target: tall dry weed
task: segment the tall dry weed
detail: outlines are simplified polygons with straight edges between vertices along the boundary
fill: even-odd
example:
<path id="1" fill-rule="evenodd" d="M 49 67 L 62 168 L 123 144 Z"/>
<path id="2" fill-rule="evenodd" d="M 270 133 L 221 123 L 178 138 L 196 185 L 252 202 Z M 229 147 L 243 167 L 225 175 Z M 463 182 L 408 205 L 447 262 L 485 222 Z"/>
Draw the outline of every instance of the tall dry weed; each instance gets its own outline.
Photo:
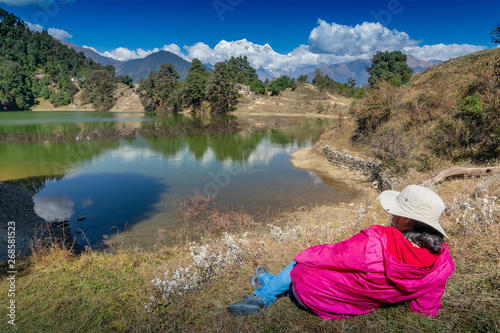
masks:
<path id="1" fill-rule="evenodd" d="M 215 198 L 210 196 L 201 196 L 197 195 L 189 196 L 177 199 L 175 203 L 176 211 L 183 222 L 185 230 L 190 230 L 194 233 L 210 234 L 224 232 L 241 232 L 251 227 L 255 222 L 253 217 L 241 209 L 235 210 L 222 206 L 215 202 Z"/>

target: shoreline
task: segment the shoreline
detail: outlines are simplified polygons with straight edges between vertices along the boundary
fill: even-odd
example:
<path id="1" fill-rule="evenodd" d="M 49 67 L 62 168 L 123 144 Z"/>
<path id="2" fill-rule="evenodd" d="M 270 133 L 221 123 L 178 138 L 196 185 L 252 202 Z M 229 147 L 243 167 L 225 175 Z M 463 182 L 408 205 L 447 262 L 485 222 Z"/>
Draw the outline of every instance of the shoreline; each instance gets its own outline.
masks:
<path id="1" fill-rule="evenodd" d="M 360 172 L 349 169 L 342 169 L 331 164 L 326 157 L 315 152 L 313 147 L 308 147 L 291 154 L 291 162 L 296 168 L 311 171 L 317 174 L 323 181 L 327 185 L 338 182 L 342 182 L 356 193 L 355 199 L 361 196 L 370 196 L 378 195 L 378 191 L 372 186 L 372 182 L 364 175 Z"/>

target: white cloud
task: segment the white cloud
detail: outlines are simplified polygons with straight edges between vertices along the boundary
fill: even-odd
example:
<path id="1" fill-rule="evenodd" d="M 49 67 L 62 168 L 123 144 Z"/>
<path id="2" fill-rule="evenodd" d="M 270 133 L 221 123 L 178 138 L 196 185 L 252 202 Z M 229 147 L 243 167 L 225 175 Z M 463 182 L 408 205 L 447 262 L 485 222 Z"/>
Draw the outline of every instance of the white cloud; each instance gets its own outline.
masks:
<path id="1" fill-rule="evenodd" d="M 396 50 L 400 50 L 404 47 L 418 45 L 417 41 L 411 39 L 406 33 L 395 30 L 390 30 L 378 23 L 365 22 L 354 27 L 332 23 L 330 24 L 323 20 L 319 19 L 318 22 L 319 26 L 315 27 L 311 32 L 308 41 L 311 52 L 319 54 L 329 54 L 339 56 L 347 55 L 354 56 L 358 55 L 361 56 L 387 50 L 391 51 Z"/>
<path id="2" fill-rule="evenodd" d="M 466 54 L 475 52 L 483 50 L 487 48 L 486 46 L 482 46 L 466 44 L 450 44 L 448 45 L 440 43 L 435 45 L 428 45 L 408 47 L 403 48 L 402 51 L 406 53 L 410 54 L 419 59 L 424 60 L 440 60 L 445 61 L 455 57 L 461 56 Z"/>
<path id="3" fill-rule="evenodd" d="M 74 36 L 64 30 L 55 28 L 48 28 L 47 32 L 52 36 L 58 39 L 63 40 L 70 39 Z"/>
<path id="4" fill-rule="evenodd" d="M 55 28 L 48 28 L 47 32 L 52 36 L 58 39 L 63 40 L 70 39 L 74 36 L 64 30 Z M 30 22 L 25 22 L 30 30 L 39 32 L 43 31 L 43 26 L 42 26 L 38 24 L 34 24 Z"/>
<path id="5" fill-rule="evenodd" d="M 99 52 L 93 47 L 87 46 L 88 45 L 84 45 L 81 47 L 89 49 L 97 53 Z"/>
<path id="6" fill-rule="evenodd" d="M 184 60 L 188 60 L 188 59 L 185 54 L 183 54 L 179 46 L 173 43 L 172 44 L 166 45 L 163 46 L 163 50 L 166 51 L 170 52 L 184 59 Z"/>
<path id="7" fill-rule="evenodd" d="M 164 45 L 162 49 L 156 48 L 152 50 L 145 50 L 141 48 L 135 50 L 131 50 L 127 48 L 123 47 L 119 47 L 113 50 L 104 52 L 99 54 L 118 60 L 123 61 L 127 61 L 127 60 L 144 58 L 149 55 L 153 53 L 157 52 L 161 50 L 168 51 L 177 55 L 186 60 L 187 60 L 186 56 L 182 53 L 180 47 L 173 43 L 169 45 Z M 97 52 L 96 50 L 90 47 L 86 47 L 92 49 Z"/>
<path id="8" fill-rule="evenodd" d="M 307 45 L 300 45 L 288 54 L 282 54 L 275 52 L 269 44 L 260 45 L 249 42 L 245 39 L 229 42 L 223 40 L 213 48 L 202 42 L 180 48 L 177 44 L 164 45 L 162 50 L 169 51 L 189 61 L 196 57 L 204 63 L 214 64 L 237 56 L 246 55 L 251 65 L 257 69 L 263 68 L 274 76 L 278 76 L 294 70 L 308 66 L 318 66 L 329 64 L 343 63 L 358 60 L 368 60 L 378 51 L 393 50 L 399 50 L 412 55 L 421 60 L 429 60 L 434 59 L 443 60 L 481 50 L 488 47 L 465 44 L 443 44 L 419 46 L 420 42 L 412 39 L 407 33 L 388 29 L 379 23 L 366 22 L 353 26 L 342 25 L 318 19 L 318 25 L 310 33 Z M 145 50 L 141 49 L 133 50 L 122 47 L 101 54 L 115 59 L 124 60 L 142 58 L 161 49 Z"/>
<path id="9" fill-rule="evenodd" d="M 206 44 L 202 42 L 199 42 L 191 46 L 184 46 L 184 48 L 188 53 L 187 57 L 190 59 L 197 58 L 203 63 L 211 63 L 213 64 L 222 60 L 222 56 L 212 49 Z"/>
<path id="10" fill-rule="evenodd" d="M 124 61 L 132 59 L 142 58 L 148 55 L 146 50 L 139 49 L 136 51 L 123 47 L 118 47 L 116 49 L 102 53 L 100 53 L 104 56 L 106 56 L 117 60 Z M 149 54 L 153 52 L 154 51 L 149 51 L 150 53 Z M 138 52 L 142 54 L 140 56 Z M 159 49 L 154 49 L 157 50 Z"/>
<path id="11" fill-rule="evenodd" d="M 30 30 L 34 31 L 38 31 L 39 32 L 43 31 L 43 26 L 42 26 L 38 24 L 33 24 L 29 22 L 25 22 Z"/>

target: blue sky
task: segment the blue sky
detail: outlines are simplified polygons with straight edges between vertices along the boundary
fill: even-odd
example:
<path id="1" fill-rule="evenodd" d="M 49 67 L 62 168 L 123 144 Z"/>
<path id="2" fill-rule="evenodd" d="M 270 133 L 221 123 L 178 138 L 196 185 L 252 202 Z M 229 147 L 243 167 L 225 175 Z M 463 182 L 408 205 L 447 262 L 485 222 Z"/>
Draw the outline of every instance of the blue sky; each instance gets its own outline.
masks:
<path id="1" fill-rule="evenodd" d="M 425 60 L 436 59 L 446 60 L 451 57 L 496 46 L 490 43 L 489 33 L 500 21 L 500 0 L 456 0 L 452 1 L 426 0 L 300 0 L 145 0 L 141 1 L 123 0 L 0 0 L 0 5 L 30 24 L 33 29 L 43 29 L 55 36 L 77 45 L 92 47 L 100 53 L 122 59 L 142 57 L 156 50 L 163 49 L 176 53 L 190 61 L 195 55 L 210 63 L 238 52 L 237 47 L 230 45 L 223 50 L 214 48 L 221 40 L 230 42 L 245 39 L 257 45 L 269 44 L 277 55 L 260 50 L 254 50 L 252 61 L 269 66 L 296 66 L 324 62 L 341 62 L 368 57 L 380 49 L 399 49 Z"/>

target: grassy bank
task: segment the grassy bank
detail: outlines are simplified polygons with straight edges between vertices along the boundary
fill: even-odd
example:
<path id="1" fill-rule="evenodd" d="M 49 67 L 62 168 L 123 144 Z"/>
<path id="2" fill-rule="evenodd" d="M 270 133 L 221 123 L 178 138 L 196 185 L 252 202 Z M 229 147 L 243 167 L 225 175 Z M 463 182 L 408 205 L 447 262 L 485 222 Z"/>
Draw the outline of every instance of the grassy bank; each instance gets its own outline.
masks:
<path id="1" fill-rule="evenodd" d="M 492 176 L 481 179 L 454 180 L 435 187 L 448 206 L 442 223 L 450 236 L 448 242 L 456 267 L 442 300 L 442 309 L 435 318 L 422 317 L 410 312 L 407 303 L 382 309 L 373 313 L 349 319 L 326 321 L 295 308 L 286 297 L 256 316 L 241 318 L 230 317 L 225 307 L 252 291 L 249 280 L 256 265 L 266 265 L 271 272 L 277 272 L 286 266 L 296 253 L 309 246 L 340 241 L 372 224 L 387 224 L 388 216 L 379 206 L 374 195 L 367 194 L 356 201 L 334 207 L 320 206 L 288 213 L 269 221 L 257 221 L 247 234 L 231 233 L 212 239 L 204 238 L 198 243 L 187 243 L 173 247 L 163 245 L 159 233 L 157 246 L 152 250 L 121 249 L 111 253 L 89 251 L 79 256 L 58 247 L 46 247 L 38 250 L 32 257 L 17 264 L 16 287 L 16 326 L 7 324 L 6 307 L 2 306 L 0 328 L 15 332 L 66 331 L 90 332 L 128 331 L 133 332 L 166 331 L 227 331 L 255 332 L 260 331 L 329 332 L 385 330 L 403 332 L 430 331 L 465 332 L 494 332 L 499 330 L 500 251 L 499 212 L 497 200 L 500 190 L 500 177 Z M 0 293 L 5 301 L 9 286 L 3 275 Z M 415 180 L 410 177 L 402 181 L 401 187 Z M 156 277 L 166 284 L 152 282 Z"/>

